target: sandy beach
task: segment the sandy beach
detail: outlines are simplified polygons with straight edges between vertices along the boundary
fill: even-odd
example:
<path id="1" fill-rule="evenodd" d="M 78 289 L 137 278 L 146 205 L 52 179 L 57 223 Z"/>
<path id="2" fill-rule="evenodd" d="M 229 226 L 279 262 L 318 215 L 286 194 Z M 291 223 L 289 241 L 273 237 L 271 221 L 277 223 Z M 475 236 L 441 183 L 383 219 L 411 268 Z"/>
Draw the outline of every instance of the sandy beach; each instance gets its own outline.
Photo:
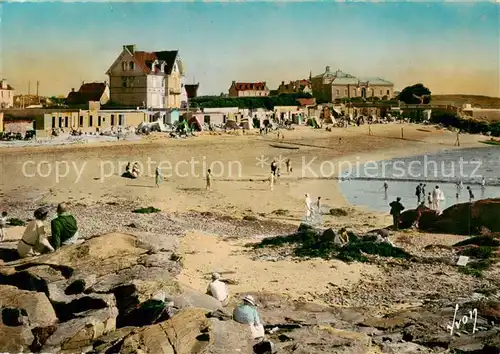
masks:
<path id="1" fill-rule="evenodd" d="M 206 134 L 185 140 L 170 139 L 160 135 L 152 135 L 139 142 L 122 142 L 72 146 L 15 148 L 3 149 L 0 153 L 2 161 L 0 173 L 4 206 L 15 217 L 26 202 L 54 204 L 63 201 L 87 206 L 127 201 L 137 206 L 154 206 L 162 210 L 161 215 L 193 211 L 200 212 L 208 211 L 237 218 L 255 214 L 259 219 L 276 221 L 298 225 L 304 215 L 304 193 L 322 197 L 323 208 L 347 208 L 350 215 L 342 217 L 323 216 L 324 227 L 346 226 L 358 232 L 389 225 L 391 221 L 389 214 L 371 212 L 348 204 L 340 192 L 337 180 L 320 178 L 319 166 L 324 161 L 333 161 L 335 166 L 340 166 L 341 161 L 360 163 L 455 148 L 456 133 L 429 126 L 391 124 L 372 126 L 373 135 L 369 137 L 367 127 L 338 128 L 330 132 L 303 127 L 284 132 L 284 139 L 279 141 L 272 135 L 261 137 L 256 134 L 214 135 Z M 184 266 L 178 278 L 199 290 L 205 289 L 210 272 L 216 271 L 229 276 L 238 285 L 231 285 L 231 292 L 243 292 L 256 289 L 284 293 L 294 298 L 318 299 L 317 295 L 327 292 L 329 283 L 348 288 L 355 286 L 362 279 L 381 277 L 381 273 L 376 265 L 349 265 L 339 261 L 308 260 L 297 262 L 286 259 L 267 261 L 249 255 L 244 245 L 249 242 L 256 242 L 268 233 L 263 228 L 261 235 L 250 235 L 243 239 L 228 239 L 221 235 L 204 234 L 202 230 L 188 232 L 180 241 L 180 252 L 184 258 Z M 293 171 L 287 174 L 282 166 L 282 175 L 271 192 L 267 180 L 270 166 L 257 166 L 259 156 L 265 156 L 268 164 L 274 157 L 291 158 Z M 136 161 L 143 163 L 145 171 L 138 179 L 132 180 L 120 177 L 126 163 Z M 154 187 L 154 169 L 160 161 L 166 161 L 173 166 L 172 173 L 164 172 L 164 179 L 159 188 Z M 213 165 L 214 174 L 213 191 L 206 191 L 203 172 L 213 161 L 221 161 Z M 461 147 L 475 147 L 483 137 L 462 135 Z M 198 162 L 194 169 L 186 168 L 191 158 Z M 277 215 L 272 212 L 281 209 L 286 210 L 285 215 Z M 296 148 L 290 149 L 271 147 L 277 144 Z M 148 171 L 147 160 L 154 161 Z M 312 160 L 311 169 L 303 168 Z M 400 138 L 403 128 L 405 140 Z M 176 164 L 182 166 L 175 171 Z M 222 165 L 223 170 L 215 170 Z"/>

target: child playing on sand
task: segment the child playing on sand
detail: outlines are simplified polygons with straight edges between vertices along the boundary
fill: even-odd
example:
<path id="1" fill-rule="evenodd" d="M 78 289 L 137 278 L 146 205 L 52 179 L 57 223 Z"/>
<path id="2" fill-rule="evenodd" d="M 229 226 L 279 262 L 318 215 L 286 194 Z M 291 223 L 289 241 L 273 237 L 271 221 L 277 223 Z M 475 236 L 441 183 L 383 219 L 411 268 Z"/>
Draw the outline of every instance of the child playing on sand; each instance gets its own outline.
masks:
<path id="1" fill-rule="evenodd" d="M 0 241 L 1 243 L 4 239 L 5 233 L 5 228 L 7 224 L 7 212 L 3 211 L 1 215 L 0 222 Z"/>
<path id="2" fill-rule="evenodd" d="M 212 181 L 213 177 L 210 169 L 207 170 L 206 179 L 206 190 L 211 191 L 212 189 Z"/>

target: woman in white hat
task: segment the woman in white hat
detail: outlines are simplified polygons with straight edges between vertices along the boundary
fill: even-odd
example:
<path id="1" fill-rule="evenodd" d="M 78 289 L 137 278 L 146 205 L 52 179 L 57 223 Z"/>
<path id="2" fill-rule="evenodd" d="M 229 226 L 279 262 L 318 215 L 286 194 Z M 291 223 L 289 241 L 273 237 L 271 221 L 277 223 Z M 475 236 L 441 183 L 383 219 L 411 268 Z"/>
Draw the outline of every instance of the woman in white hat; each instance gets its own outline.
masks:
<path id="1" fill-rule="evenodd" d="M 233 314 L 233 319 L 237 322 L 242 324 L 246 324 L 250 325 L 252 334 L 255 339 L 264 337 L 264 328 L 261 322 L 260 317 L 257 310 L 257 305 L 254 299 L 251 295 L 246 295 L 243 299 L 243 303 L 234 309 Z"/>

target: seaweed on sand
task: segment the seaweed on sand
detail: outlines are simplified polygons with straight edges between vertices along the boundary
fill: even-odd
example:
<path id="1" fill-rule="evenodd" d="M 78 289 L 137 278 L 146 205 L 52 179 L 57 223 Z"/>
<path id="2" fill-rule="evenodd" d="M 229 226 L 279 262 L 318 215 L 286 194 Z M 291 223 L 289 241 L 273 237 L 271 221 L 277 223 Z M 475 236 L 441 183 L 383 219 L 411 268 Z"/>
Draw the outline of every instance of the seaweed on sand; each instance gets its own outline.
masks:
<path id="1" fill-rule="evenodd" d="M 402 249 L 391 245 L 387 243 L 380 243 L 372 241 L 365 241 L 360 239 L 356 242 L 352 242 L 340 249 L 340 251 L 336 257 L 346 262 L 356 261 L 367 262 L 368 258 L 361 253 L 373 255 L 378 255 L 384 257 L 388 257 L 410 259 L 411 255 Z"/>
<path id="2" fill-rule="evenodd" d="M 500 240 L 488 235 L 484 235 L 482 236 L 478 236 L 472 237 L 463 241 L 457 242 L 459 243 L 454 244 L 454 247 L 460 247 L 470 245 L 484 246 L 495 247 L 499 247 L 500 245 Z"/>
<path id="3" fill-rule="evenodd" d="M 493 263 L 493 261 L 484 259 L 476 262 L 472 262 L 464 266 L 459 267 L 459 272 L 476 277 L 482 277 L 483 275 L 483 271 L 488 269 Z"/>
<path id="4" fill-rule="evenodd" d="M 7 221 L 9 225 L 14 226 L 24 226 L 27 224 L 24 221 L 17 218 L 11 218 Z"/>
<path id="5" fill-rule="evenodd" d="M 140 208 L 133 211 L 135 213 L 145 214 L 154 213 L 160 212 L 162 210 L 149 206 L 151 207 Z"/>
<path id="6" fill-rule="evenodd" d="M 298 232 L 290 235 L 266 238 L 256 245 L 254 245 L 255 248 L 274 247 L 278 247 L 287 244 L 298 244 L 294 252 L 297 257 L 320 258 L 327 259 L 336 258 L 348 262 L 354 261 L 367 262 L 368 258 L 363 255 L 363 253 L 388 257 L 403 258 L 410 259 L 411 255 L 401 249 L 386 243 L 379 243 L 367 238 L 358 238 L 355 234 L 349 233 L 349 244 L 343 247 L 338 246 L 332 242 L 322 242 L 320 237 L 321 233 L 317 230 L 303 223 L 299 228 Z"/>

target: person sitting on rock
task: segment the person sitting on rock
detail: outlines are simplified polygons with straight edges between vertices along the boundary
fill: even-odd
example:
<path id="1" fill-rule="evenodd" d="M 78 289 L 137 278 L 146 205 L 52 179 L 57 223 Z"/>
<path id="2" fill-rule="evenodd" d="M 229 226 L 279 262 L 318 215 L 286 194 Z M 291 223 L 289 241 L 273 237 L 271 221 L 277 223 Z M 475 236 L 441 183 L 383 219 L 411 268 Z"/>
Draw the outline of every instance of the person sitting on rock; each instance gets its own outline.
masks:
<path id="1" fill-rule="evenodd" d="M 44 207 L 36 209 L 34 213 L 35 220 L 30 221 L 27 225 L 23 235 L 17 246 L 17 251 L 20 257 L 24 258 L 27 257 L 42 253 L 47 249 L 52 253 L 54 249 L 47 239 L 45 231 L 44 222 L 46 219 L 49 211 Z"/>
<path id="2" fill-rule="evenodd" d="M 69 214 L 67 205 L 64 203 L 60 203 L 57 208 L 57 212 L 58 216 L 51 221 L 51 232 L 52 234 L 50 242 L 54 249 L 58 249 L 63 245 L 68 245 L 78 243 L 78 236 L 79 238 L 77 223 L 76 219 L 70 214 Z"/>
<path id="3" fill-rule="evenodd" d="M 222 276 L 218 273 L 213 273 L 212 276 L 212 281 L 209 285 L 207 290 L 207 294 L 215 298 L 221 302 L 222 306 L 226 306 L 228 302 L 229 296 L 227 284 L 220 280 Z"/>
<path id="4" fill-rule="evenodd" d="M 343 246 L 349 243 L 349 237 L 347 233 L 347 231 L 345 227 L 342 227 L 336 235 L 334 241 L 334 243 L 340 246 Z"/>
<path id="5" fill-rule="evenodd" d="M 252 334 L 254 339 L 263 338 L 265 334 L 264 328 L 259 316 L 256 303 L 254 299 L 251 295 L 246 295 L 243 299 L 243 303 L 234 309 L 233 314 L 233 319 L 237 322 L 242 324 L 246 324 L 250 325 Z"/>

